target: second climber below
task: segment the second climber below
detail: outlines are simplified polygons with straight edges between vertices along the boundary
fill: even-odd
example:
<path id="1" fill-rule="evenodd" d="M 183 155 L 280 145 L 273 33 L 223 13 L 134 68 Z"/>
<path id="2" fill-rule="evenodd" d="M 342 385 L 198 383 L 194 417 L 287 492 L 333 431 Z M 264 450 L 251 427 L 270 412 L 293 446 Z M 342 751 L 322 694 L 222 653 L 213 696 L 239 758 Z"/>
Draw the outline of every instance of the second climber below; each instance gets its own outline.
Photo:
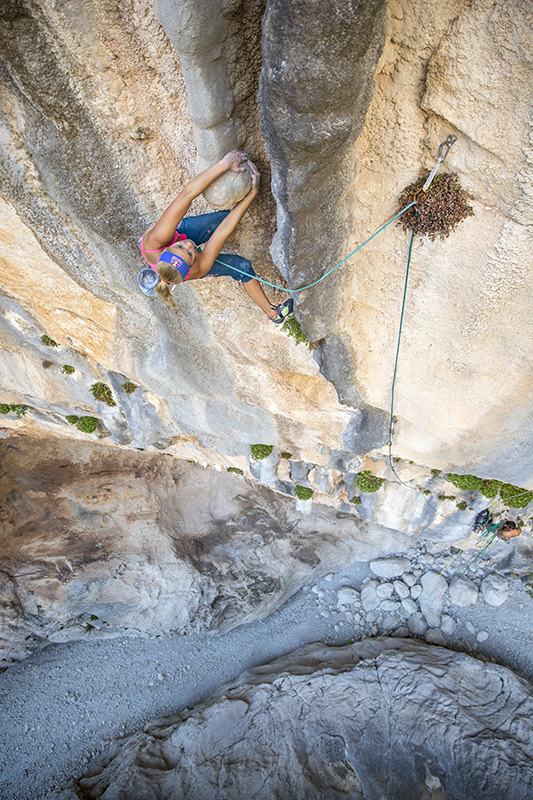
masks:
<path id="1" fill-rule="evenodd" d="M 151 269 L 160 276 L 155 291 L 168 305 L 174 305 L 170 288 L 182 282 L 212 277 L 229 276 L 241 283 L 249 296 L 274 323 L 281 323 L 292 312 L 293 300 L 289 299 L 277 306 L 272 305 L 259 283 L 249 260 L 239 255 L 225 254 L 221 256 L 222 264 L 216 261 L 226 241 L 244 215 L 258 193 L 260 173 L 244 152 L 235 150 L 226 154 L 223 158 L 188 181 L 157 222 L 146 231 L 139 241 L 142 256 Z M 227 171 L 244 171 L 243 161 L 247 163 L 251 171 L 252 185 L 248 194 L 229 211 L 219 211 L 196 216 L 186 216 L 191 202 L 219 177 Z M 203 250 L 197 248 L 205 243 Z"/>

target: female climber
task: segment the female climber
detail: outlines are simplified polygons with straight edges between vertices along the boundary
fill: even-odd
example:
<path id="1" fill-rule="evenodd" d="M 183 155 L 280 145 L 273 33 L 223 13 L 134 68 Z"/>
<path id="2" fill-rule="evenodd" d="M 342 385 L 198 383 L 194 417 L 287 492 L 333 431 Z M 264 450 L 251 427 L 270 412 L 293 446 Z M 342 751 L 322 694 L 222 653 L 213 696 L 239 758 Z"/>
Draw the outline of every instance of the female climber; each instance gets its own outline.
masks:
<path id="1" fill-rule="evenodd" d="M 291 298 L 277 306 L 272 305 L 262 289 L 249 260 L 239 255 L 223 254 L 220 263 L 216 261 L 227 239 L 242 218 L 258 192 L 260 173 L 244 152 L 235 150 L 226 154 L 222 159 L 187 182 L 157 222 L 146 231 L 138 243 L 142 256 L 156 276 L 145 267 L 138 275 L 139 286 L 145 293 L 153 294 L 153 289 L 170 305 L 174 305 L 170 288 L 183 281 L 201 279 L 208 277 L 229 276 L 241 282 L 250 298 L 257 304 L 272 321 L 279 324 L 292 312 L 293 302 Z M 195 216 L 185 217 L 191 202 L 203 192 L 210 184 L 227 171 L 245 171 L 244 161 L 248 164 L 252 175 L 252 186 L 248 194 L 229 211 L 221 211 Z M 200 250 L 198 246 L 205 243 L 204 249 Z"/>

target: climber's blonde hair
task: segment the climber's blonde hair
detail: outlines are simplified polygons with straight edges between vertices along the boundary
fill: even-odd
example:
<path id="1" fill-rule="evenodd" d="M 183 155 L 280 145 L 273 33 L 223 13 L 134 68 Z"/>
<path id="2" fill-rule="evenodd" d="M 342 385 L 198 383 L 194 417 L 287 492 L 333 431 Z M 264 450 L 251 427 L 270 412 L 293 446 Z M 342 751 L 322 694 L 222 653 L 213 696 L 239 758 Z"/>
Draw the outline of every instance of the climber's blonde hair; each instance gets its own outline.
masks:
<path id="1" fill-rule="evenodd" d="M 182 282 L 183 278 L 180 272 L 168 263 L 161 262 L 156 265 L 156 270 L 160 278 L 160 280 L 156 287 L 156 293 L 166 304 L 168 308 L 176 305 L 173 299 L 169 286 L 176 285 Z"/>

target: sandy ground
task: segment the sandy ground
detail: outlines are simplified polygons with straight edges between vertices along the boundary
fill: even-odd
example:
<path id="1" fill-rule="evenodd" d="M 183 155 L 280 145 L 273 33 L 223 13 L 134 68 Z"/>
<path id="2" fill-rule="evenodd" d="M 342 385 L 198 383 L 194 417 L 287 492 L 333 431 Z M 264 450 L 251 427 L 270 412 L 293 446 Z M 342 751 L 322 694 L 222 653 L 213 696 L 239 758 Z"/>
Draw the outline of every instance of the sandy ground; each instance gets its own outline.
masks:
<path id="1" fill-rule="evenodd" d="M 345 611 L 337 609 L 337 588 L 348 585 L 358 589 L 369 573 L 369 565 L 360 561 L 298 593 L 283 608 L 265 620 L 240 627 L 227 634 L 218 636 L 204 635 L 184 638 L 120 639 L 51 646 L 0 675 L 0 800 L 38 800 L 70 777 L 82 775 L 103 757 L 111 741 L 134 732 L 150 720 L 171 714 L 206 698 L 216 689 L 251 667 L 270 661 L 302 645 L 317 641 L 336 644 L 362 638 L 361 626 L 347 620 Z M 480 598 L 474 607 L 453 609 L 457 627 L 447 639 L 447 646 L 505 665 L 533 682 L 533 603 L 523 583 L 507 574 L 511 587 L 508 600 L 499 607 L 490 607 Z M 484 642 L 475 640 L 479 630 L 489 633 Z"/>

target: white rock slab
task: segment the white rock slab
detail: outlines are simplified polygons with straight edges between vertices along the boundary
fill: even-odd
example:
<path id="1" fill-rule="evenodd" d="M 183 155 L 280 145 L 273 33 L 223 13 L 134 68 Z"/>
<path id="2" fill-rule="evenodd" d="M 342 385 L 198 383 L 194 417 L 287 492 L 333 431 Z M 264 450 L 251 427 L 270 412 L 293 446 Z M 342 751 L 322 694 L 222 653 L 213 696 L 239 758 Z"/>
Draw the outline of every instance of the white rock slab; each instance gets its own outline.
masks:
<path id="1" fill-rule="evenodd" d="M 363 585 L 361 593 L 361 601 L 364 611 L 370 612 L 378 607 L 381 599 L 377 592 L 377 589 L 379 585 L 377 581 L 370 580 Z"/>

